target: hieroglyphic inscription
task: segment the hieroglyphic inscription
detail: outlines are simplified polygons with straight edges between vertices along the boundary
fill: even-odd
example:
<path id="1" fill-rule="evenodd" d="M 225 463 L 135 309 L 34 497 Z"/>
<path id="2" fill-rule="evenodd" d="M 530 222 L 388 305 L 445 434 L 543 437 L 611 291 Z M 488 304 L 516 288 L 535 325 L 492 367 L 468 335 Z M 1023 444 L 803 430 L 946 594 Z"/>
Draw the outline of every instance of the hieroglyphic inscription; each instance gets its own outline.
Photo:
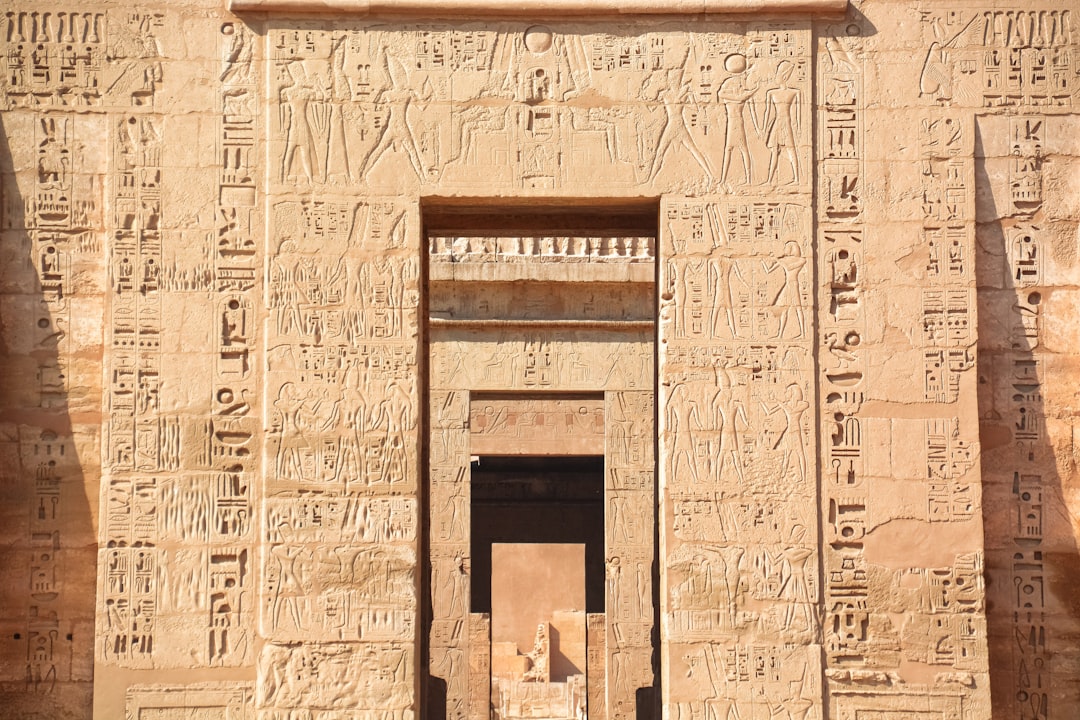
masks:
<path id="1" fill-rule="evenodd" d="M 646 236 L 640 237 L 572 236 L 504 237 L 429 236 L 429 256 L 432 263 L 479 263 L 572 262 L 652 262 L 655 254 L 654 238 Z"/>
<path id="2" fill-rule="evenodd" d="M 734 717 L 736 712 L 743 718 L 765 719 L 786 716 L 803 720 L 816 716 L 815 696 L 820 696 L 819 663 L 807 647 L 784 648 L 761 644 L 712 644 L 673 645 L 670 660 L 674 667 L 672 694 L 680 699 L 672 705 L 671 716 L 683 720 L 718 717 Z"/>
<path id="3" fill-rule="evenodd" d="M 164 554 L 157 541 L 157 478 L 147 474 L 179 469 L 180 431 L 178 418 L 163 415 L 160 410 L 161 360 L 160 356 L 161 294 L 157 279 L 161 261 L 162 117 L 132 113 L 111 119 L 113 167 L 116 179 L 112 201 L 109 278 L 111 301 L 107 336 L 111 341 L 107 392 L 108 422 L 104 463 L 108 486 L 102 502 L 106 510 L 99 561 L 104 632 L 98 634 L 99 660 L 109 664 L 137 667 L 155 667 L 154 642 L 162 606 L 159 567 Z"/>
<path id="4" fill-rule="evenodd" d="M 804 209 L 790 203 L 731 204 L 723 207 L 690 202 L 668 205 L 662 221 L 674 251 L 663 263 L 664 299 L 671 302 L 675 337 L 686 340 L 694 339 L 728 341 L 773 341 L 806 340 L 809 329 L 807 314 L 811 305 L 810 280 L 807 256 L 800 234 L 808 229 Z M 717 253 L 720 247 L 730 248 L 731 252 Z"/>
<path id="5" fill-rule="evenodd" d="M 867 366 L 865 342 L 867 289 L 864 237 L 865 155 L 863 118 L 865 110 L 862 27 L 857 23 L 825 27 L 818 41 L 819 57 L 818 109 L 820 120 L 822 154 L 818 171 L 819 217 L 817 262 L 819 283 L 817 312 L 819 333 L 818 360 L 821 394 L 822 524 L 825 542 L 822 547 L 825 651 L 828 667 L 862 664 L 872 643 L 868 586 L 863 552 L 869 494 L 864 469 L 865 438 L 859 414 L 864 397 Z"/>
<path id="6" fill-rule="evenodd" d="M 1002 9 L 927 9 L 920 12 L 927 49 L 919 81 L 919 97 L 945 105 L 956 103 L 993 109 L 1032 106 L 1070 107 L 1074 104 L 1077 42 L 1073 28 L 1074 10 L 1055 5 L 1044 8 Z"/>
<path id="7" fill-rule="evenodd" d="M 587 454 L 604 455 L 605 419 L 603 401 L 597 398 L 565 399 L 509 399 L 492 397 L 474 400 L 470 409 L 469 423 L 471 455 L 516 453 L 523 454 Z"/>
<path id="8" fill-rule="evenodd" d="M 218 100 L 221 119 L 216 140 L 220 164 L 217 170 L 213 246 L 210 250 L 215 280 L 212 297 L 215 326 L 213 380 L 210 388 L 209 465 L 218 478 L 219 496 L 215 505 L 215 522 L 223 536 L 249 544 L 226 551 L 211 549 L 209 607 L 211 619 L 210 664 L 232 665 L 251 662 L 256 601 L 254 509 L 257 497 L 261 443 L 258 434 L 257 412 L 261 406 L 258 390 L 263 378 L 256 363 L 260 341 L 256 329 L 259 288 L 257 265 L 263 244 L 260 237 L 261 223 L 255 210 L 256 189 L 254 159 L 258 123 L 253 109 L 256 93 L 250 46 L 253 41 L 252 33 L 239 23 L 226 23 L 220 28 L 219 49 L 223 61 L 219 78 L 222 84 Z"/>
<path id="9" fill-rule="evenodd" d="M 925 283 L 922 293 L 922 311 L 921 324 L 925 400 L 932 402 L 953 402 L 957 400 L 962 375 L 974 366 L 974 280 L 973 251 L 974 245 L 972 169 L 969 154 L 971 129 L 966 120 L 954 114 L 940 113 L 922 118 L 920 128 L 920 152 L 922 167 L 922 238 L 926 252 Z"/>
<path id="10" fill-rule="evenodd" d="M 491 623 L 490 614 L 470 614 L 469 702 L 473 717 L 483 718 L 488 717 L 483 710 L 490 707 L 492 692 L 491 653 Z"/>
<path id="11" fill-rule="evenodd" d="M 26 534 L 22 538 L 7 536 L 19 550 L 18 560 L 10 564 L 21 572 L 10 579 L 25 591 L 25 607 L 11 610 L 18 632 L 13 634 L 25 667 L 12 667 L 11 677 L 23 676 L 26 692 L 53 693 L 58 683 L 71 680 L 75 655 L 71 632 L 72 596 L 67 584 L 72 558 L 65 550 L 80 542 L 77 529 L 69 520 L 81 495 L 80 459 L 75 452 L 77 438 L 65 416 L 71 410 L 68 395 L 71 384 L 85 381 L 83 371 L 76 371 L 74 360 L 75 276 L 88 251 L 100 250 L 100 199 L 93 189 L 99 178 L 93 172 L 93 157 L 80 156 L 78 131 L 93 131 L 94 125 L 65 116 L 41 113 L 30 116 L 29 181 L 19 209 L 10 204 L 19 196 L 9 178 L 4 191 L 12 196 L 3 218 L 4 229 L 26 238 L 27 264 L 37 292 L 6 306 L 4 323 L 11 332 L 24 320 L 28 332 L 16 342 L 28 344 L 25 407 L 39 419 L 7 424 L 4 431 L 6 485 L 26 488 L 17 522 L 9 530 Z M 15 396 L 10 397 L 6 411 L 14 410 Z"/>
<path id="12" fill-rule="evenodd" d="M 259 654 L 258 677 L 255 698 L 259 718 L 281 718 L 289 715 L 280 708 L 315 707 L 340 714 L 353 713 L 404 720 L 412 714 L 407 708 L 412 701 L 412 670 L 415 652 L 412 645 L 374 641 L 365 643 L 331 642 L 289 644 L 267 643 Z"/>
<path id="13" fill-rule="evenodd" d="M 166 223 L 163 202 L 166 146 L 164 117 L 139 111 L 113 118 L 113 182 L 110 281 L 112 291 L 108 397 L 110 417 L 107 440 L 109 479 L 103 494 L 102 619 L 109 632 L 99 639 L 99 657 L 108 663 L 132 667 L 187 667 L 194 659 L 205 666 L 238 666 L 254 660 L 255 494 L 259 451 L 254 413 L 257 406 L 256 329 L 258 233 L 252 153 L 257 133 L 251 54 L 230 52 L 247 31 L 230 22 L 220 27 L 224 64 L 216 70 L 222 83 L 217 99 L 221 116 L 214 141 L 221 164 L 215 169 L 213 224 L 202 270 L 175 263 L 165 271 L 166 246 L 181 233 Z M 188 290 L 209 289 L 208 312 L 212 329 L 208 336 L 207 397 L 199 398 L 211 411 L 199 418 L 163 411 L 179 407 L 175 392 L 166 396 L 177 367 L 165 357 L 162 340 L 164 319 L 175 317 L 172 304 L 195 303 Z M 133 105 L 150 105 L 159 68 L 143 72 L 144 88 Z M 153 48 L 154 17 L 135 14 L 147 53 Z M 192 272 L 205 272 L 209 281 L 191 284 Z"/>
<path id="14" fill-rule="evenodd" d="M 511 390 L 538 391 L 548 390 L 577 391 L 644 389 L 651 386 L 650 373 L 653 366 L 653 356 L 648 333 L 639 329 L 627 330 L 587 330 L 510 332 L 500 331 L 476 336 L 460 335 L 450 332 L 439 338 L 438 352 L 433 353 L 432 366 L 433 382 L 446 387 L 471 387 L 478 391 L 502 392 Z"/>
<path id="15" fill-rule="evenodd" d="M 601 613 L 588 613 L 586 620 L 586 643 L 587 649 L 586 672 L 588 690 L 587 711 L 591 716 L 607 717 L 606 710 L 607 645 L 606 616 Z"/>
<path id="16" fill-rule="evenodd" d="M 1046 119 L 1041 116 L 1020 116 L 1009 118 L 1009 195 L 1015 212 L 1021 216 L 1037 212 L 1042 204 L 1042 166 L 1046 143 Z"/>
<path id="17" fill-rule="evenodd" d="M 978 493 L 968 472 L 976 465 L 978 454 L 978 444 L 963 436 L 958 418 L 926 420 L 926 450 L 927 466 L 926 479 L 928 483 L 926 519 L 930 522 L 947 522 L 972 520 L 978 508 Z"/>
<path id="18" fill-rule="evenodd" d="M 1047 597 L 1045 584 L 1043 494 L 1044 484 L 1055 479 L 1045 473 L 1043 457 L 1049 439 L 1046 432 L 1040 345 L 1040 286 L 1045 281 L 1041 266 L 1044 254 L 1041 161 L 1046 119 L 1042 117 L 1010 117 L 1010 197 L 1020 219 L 1008 232 L 1008 274 L 1004 285 L 1017 295 L 1009 335 L 1010 352 L 1005 355 L 1006 384 L 1009 399 L 1007 419 L 1016 449 L 1012 467 L 1012 537 L 1007 546 L 1012 552 L 1013 645 L 1014 711 L 1026 719 L 1047 720 L 1051 717 L 1051 651 L 1047 636 Z"/>
<path id="19" fill-rule="evenodd" d="M 4 83 L 0 95 L 0 107 L 43 107 L 152 106 L 158 86 L 162 79 L 161 48 L 158 36 L 166 25 L 166 13 L 149 10 L 105 10 L 101 8 L 21 9 L 11 6 L 0 21 L 0 66 L 3 70 Z"/>
<path id="20" fill-rule="evenodd" d="M 173 232 L 162 224 L 162 117 L 133 113 L 115 119 L 114 167 L 118 174 L 113 201 L 112 261 L 110 265 L 112 350 L 109 377 L 108 485 L 103 493 L 102 612 L 107 633 L 99 637 L 99 657 L 106 663 L 132 667 L 176 667 L 196 658 L 207 666 L 244 664 L 253 658 L 252 641 L 254 549 L 252 489 L 252 432 L 215 416 L 195 421 L 162 412 L 163 367 L 161 341 L 164 291 L 160 283 L 163 243 Z M 226 298 L 217 351 L 224 357 L 223 345 L 254 324 L 230 326 Z M 217 404 L 227 400 L 218 389 Z"/>
<path id="21" fill-rule="evenodd" d="M 17 451 L 22 458 L 24 473 L 33 468 L 33 490 L 29 511 L 29 574 L 24 579 L 28 593 L 28 604 L 26 608 L 25 667 L 26 689 L 33 692 L 52 693 L 57 683 L 71 677 L 71 635 L 62 636 L 64 616 L 62 589 L 64 581 L 64 565 L 60 556 L 64 506 L 72 503 L 62 494 L 64 476 L 71 476 L 76 458 L 72 457 L 71 439 L 43 429 L 36 437 L 19 439 Z"/>
<path id="22" fill-rule="evenodd" d="M 132 685 L 127 688 L 125 708 L 127 717 L 133 720 L 181 720 L 191 717 L 193 712 L 214 713 L 229 720 L 253 720 L 255 716 L 253 711 L 254 687 L 251 683 L 196 683 L 187 685 Z"/>
<path id="23" fill-rule="evenodd" d="M 819 67 L 817 105 L 820 118 L 818 145 L 821 155 L 818 179 L 818 205 L 827 221 L 858 220 L 864 207 L 865 157 L 863 124 L 865 106 L 862 49 L 860 35 L 863 29 L 856 22 L 841 26 L 827 26 L 819 39 Z"/>
<path id="24" fill-rule="evenodd" d="M 1054 597 L 1049 588 L 1052 566 L 1053 533 L 1047 512 L 1056 486 L 1065 482 L 1050 446 L 1053 425 L 1047 413 L 1048 365 L 1053 349 L 1045 347 L 1044 304 L 1047 290 L 1055 283 L 1048 271 L 1052 255 L 1050 238 L 1062 215 L 1044 205 L 1044 158 L 1060 145 L 1053 115 L 1011 115 L 1000 118 L 979 118 L 980 131 L 1008 133 L 987 151 L 983 163 L 1002 170 L 1002 177 L 987 188 L 996 201 L 996 222 L 990 226 L 1001 231 L 993 252 L 1001 252 L 1002 264 L 993 291 L 1005 315 L 995 333 L 980 339 L 980 358 L 985 354 L 993 370 L 994 396 L 985 399 L 994 412 L 982 415 L 987 428 L 1001 427 L 1010 443 L 1002 448 L 999 462 L 987 475 L 988 484 L 1007 505 L 1008 517 L 986 541 L 997 551 L 996 562 L 990 566 L 990 581 L 1008 586 L 999 599 L 1010 608 L 1010 617 L 995 619 L 1000 632 L 1008 633 L 1009 643 L 996 646 L 1007 667 L 999 670 L 1001 697 L 1008 700 L 1009 711 L 1026 720 L 1046 720 L 1068 714 L 1068 700 L 1060 699 L 1065 683 L 1057 677 L 1063 664 L 1053 651 L 1066 645 L 1055 641 Z"/>

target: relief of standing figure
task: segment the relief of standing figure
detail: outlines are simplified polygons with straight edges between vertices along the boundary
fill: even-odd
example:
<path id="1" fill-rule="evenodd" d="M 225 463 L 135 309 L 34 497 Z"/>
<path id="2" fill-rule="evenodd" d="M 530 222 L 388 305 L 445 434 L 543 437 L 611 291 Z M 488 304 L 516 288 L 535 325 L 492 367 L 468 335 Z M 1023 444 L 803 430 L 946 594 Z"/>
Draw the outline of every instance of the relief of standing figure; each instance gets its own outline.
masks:
<path id="1" fill-rule="evenodd" d="M 753 184 L 752 160 L 747 141 L 745 121 L 745 111 L 749 105 L 750 115 L 755 131 L 761 132 L 753 105 L 748 102 L 758 90 L 758 86 L 748 87 L 747 80 L 747 62 L 745 56 L 735 52 L 724 59 L 724 68 L 732 75 L 721 84 L 716 96 L 724 105 L 726 116 L 725 145 L 720 177 L 720 183 L 726 182 L 733 155 L 737 153 L 741 158 L 745 184 Z"/>
<path id="2" fill-rule="evenodd" d="M 283 182 L 297 176 L 295 166 L 299 163 L 302 179 L 313 181 L 313 172 L 318 166 L 317 142 L 319 133 L 317 123 L 321 116 L 318 105 L 323 99 L 322 88 L 317 86 L 307 74 L 302 64 L 293 62 L 286 67 L 292 83 L 280 88 L 280 124 L 285 134 L 285 150 L 283 155 L 280 176 Z"/>
<path id="3" fill-rule="evenodd" d="M 798 184 L 800 177 L 796 141 L 801 123 L 801 113 L 800 90 L 788 84 L 795 66 L 787 60 L 780 62 L 777 67 L 776 76 L 779 86 L 769 90 L 766 95 L 766 107 L 764 119 L 764 129 L 770 154 L 767 183 L 774 181 L 779 165 L 782 150 L 792 169 L 792 179 L 786 184 Z"/>

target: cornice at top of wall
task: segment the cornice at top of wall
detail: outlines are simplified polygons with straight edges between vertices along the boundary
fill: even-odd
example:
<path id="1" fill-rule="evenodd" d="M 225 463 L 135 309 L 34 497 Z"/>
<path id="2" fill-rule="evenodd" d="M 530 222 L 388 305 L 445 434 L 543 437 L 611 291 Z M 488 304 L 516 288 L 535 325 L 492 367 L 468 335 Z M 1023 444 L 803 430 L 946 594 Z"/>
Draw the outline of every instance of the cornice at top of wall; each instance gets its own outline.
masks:
<path id="1" fill-rule="evenodd" d="M 837 15 L 845 12 L 849 0 L 227 0 L 229 10 L 235 13 L 258 12 L 301 14 L 340 14 L 344 15 L 403 14 L 437 17 L 456 16 L 584 16 L 664 14 L 822 14 Z"/>

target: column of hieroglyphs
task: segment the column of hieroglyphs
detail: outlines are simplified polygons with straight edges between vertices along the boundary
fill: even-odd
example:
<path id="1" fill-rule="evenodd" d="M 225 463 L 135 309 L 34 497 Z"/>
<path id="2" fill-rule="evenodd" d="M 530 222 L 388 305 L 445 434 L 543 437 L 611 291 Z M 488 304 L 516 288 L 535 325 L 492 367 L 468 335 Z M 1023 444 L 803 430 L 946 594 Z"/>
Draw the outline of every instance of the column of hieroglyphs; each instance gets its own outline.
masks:
<path id="1" fill-rule="evenodd" d="M 267 31 L 269 226 L 266 264 L 266 381 L 263 395 L 268 408 L 260 630 L 265 643 L 259 661 L 257 704 L 261 717 L 274 718 L 294 713 L 359 711 L 402 719 L 415 710 L 417 634 L 417 535 L 418 419 L 417 335 L 420 263 L 417 205 L 368 193 L 358 200 L 346 135 L 371 127 L 357 119 L 393 111 L 362 94 L 367 43 L 378 38 L 358 31 L 303 27 Z"/>
<path id="2" fill-rule="evenodd" d="M 208 583 L 209 619 L 208 664 L 212 667 L 251 665 L 256 655 L 254 631 L 259 589 L 256 579 L 258 528 L 256 514 L 263 442 L 258 417 L 263 373 L 259 363 L 266 348 L 259 325 L 263 300 L 260 280 L 265 243 L 262 236 L 262 215 L 257 203 L 259 191 L 257 157 L 260 135 L 258 77 L 254 51 L 255 37 L 242 23 L 222 23 L 218 39 L 220 88 L 215 99 L 220 117 L 212 147 L 216 148 L 215 211 L 210 256 L 213 262 L 212 317 L 214 322 L 212 382 L 207 399 L 211 408 L 210 468 L 211 542 Z"/>
<path id="3" fill-rule="evenodd" d="M 606 616 L 602 613 L 588 613 L 586 619 L 586 645 L 587 649 L 586 672 L 588 686 L 587 709 L 590 714 L 606 719 L 606 673 L 607 663 L 606 640 Z"/>
<path id="4" fill-rule="evenodd" d="M 470 617 L 469 660 L 469 704 L 471 717 L 483 719 L 490 718 L 492 677 L 491 654 L 491 632 L 490 613 L 471 613 Z"/>
<path id="5" fill-rule="evenodd" d="M 861 135 L 855 137 L 862 190 L 858 210 L 842 224 L 861 233 L 823 234 L 821 288 L 822 425 L 823 459 L 833 476 L 825 478 L 826 627 L 830 713 L 846 718 L 865 713 L 917 710 L 929 716 L 985 717 L 989 710 L 982 573 L 981 501 L 975 388 L 974 215 L 973 119 L 919 102 L 916 68 L 896 71 L 896 95 L 888 109 L 858 107 Z M 896 42 L 868 34 L 859 19 L 851 26 L 824 27 L 821 42 L 830 74 L 846 66 L 868 71 L 862 55 L 876 49 L 880 60 L 861 88 L 876 87 L 898 68 Z M 836 80 L 826 74 L 819 101 L 828 115 Z M 827 157 L 823 159 L 823 184 L 828 183 Z M 831 209 L 826 205 L 819 212 L 827 220 Z"/>
<path id="6" fill-rule="evenodd" d="M 826 661 L 832 674 L 835 669 L 861 665 L 873 651 L 869 638 L 870 612 L 863 543 L 869 490 L 864 467 L 865 450 L 859 413 L 867 380 L 864 341 L 866 334 L 865 266 L 863 254 L 865 186 L 864 149 L 864 80 L 860 25 L 855 22 L 819 27 L 817 41 L 818 82 L 816 103 L 819 133 L 817 141 L 818 290 L 817 305 L 819 354 L 821 471 L 823 635 Z"/>
<path id="7" fill-rule="evenodd" d="M 48 412 L 66 411 L 72 337 L 72 262 L 82 243 L 100 246 L 100 238 L 92 234 L 90 220 L 99 221 L 97 203 L 86 193 L 85 180 L 100 181 L 100 177 L 82 179 L 84 192 L 75 193 L 75 176 L 86 171 L 70 161 L 75 142 L 73 118 L 37 116 L 35 120 L 36 180 L 24 206 L 28 211 L 22 218 L 29 231 L 31 259 L 39 281 L 40 298 L 27 298 L 26 310 L 36 321 L 32 338 L 34 349 L 53 349 L 39 361 L 34 385 L 39 407 Z M 74 645 L 63 640 L 60 632 L 71 633 L 71 620 L 62 609 L 60 591 L 68 579 L 60 552 L 70 530 L 64 527 L 70 493 L 63 490 L 80 476 L 72 431 L 60 430 L 68 422 L 60 422 L 57 428 L 16 426 L 8 439 L 13 442 L 13 469 L 23 474 L 11 479 L 33 485 L 28 505 L 18 504 L 22 515 L 14 525 L 23 529 L 23 518 L 29 519 L 29 574 L 11 580 L 29 582 L 29 603 L 26 609 L 26 641 L 25 674 L 29 689 L 51 693 L 57 683 L 72 680 L 72 666 L 64 661 L 65 649 Z"/>
<path id="8" fill-rule="evenodd" d="M 3 256 L 0 265 L 0 316 L 3 377 L 0 390 L 0 493 L 3 516 L 0 522 L 4 592 L 0 658 L 0 702 L 12 713 L 44 712 L 57 715 L 81 711 L 89 705 L 93 649 L 93 518 L 97 513 L 86 500 L 98 488 L 101 365 L 75 358 L 101 356 L 101 328 L 93 321 L 102 315 L 102 185 L 107 159 L 98 138 L 106 132 L 102 104 L 127 104 L 124 92 L 108 94 L 101 84 L 111 75 L 100 67 L 107 43 L 106 20 L 102 12 L 41 13 L 29 5 L 9 8 L 0 21 L 0 102 L 5 140 L 0 183 Z M 65 109 L 83 102 L 95 109 L 79 117 Z M 78 56 L 70 50 L 76 40 L 81 44 Z M 124 56 L 118 66 L 133 62 Z"/>
<path id="9" fill-rule="evenodd" d="M 809 25 L 796 24 L 757 30 L 717 41 L 707 61 L 718 70 L 711 91 L 726 122 L 719 176 L 723 187 L 742 198 L 664 199 L 661 209 L 660 325 L 660 433 L 662 529 L 662 602 L 665 712 L 680 719 L 722 717 L 766 718 L 782 712 L 802 719 L 820 714 L 821 694 L 816 446 L 813 415 L 813 227 L 810 211 L 811 77 Z"/>
<path id="10" fill-rule="evenodd" d="M 990 599 L 1008 608 L 1011 617 L 990 623 L 991 657 L 1001 656 L 1003 668 L 992 666 L 995 694 L 1017 716 L 1045 720 L 1058 715 L 1051 661 L 1053 627 L 1048 622 L 1054 598 L 1047 581 L 1047 523 L 1043 514 L 1044 500 L 1056 494 L 1057 471 L 1049 442 L 1043 387 L 1046 355 L 1040 343 L 1043 298 L 1047 283 L 1045 268 L 1053 222 L 1043 210 L 1043 165 L 1049 152 L 1051 115 L 1010 115 L 1006 117 L 979 117 L 984 167 L 1009 166 L 989 191 L 995 202 L 993 211 L 983 213 L 989 225 L 980 229 L 980 237 L 997 247 L 980 255 L 980 312 L 1004 315 L 999 325 L 979 337 L 980 376 L 990 380 L 980 398 L 981 423 L 986 432 L 984 483 L 988 500 L 998 501 L 997 512 L 987 516 L 987 574 L 991 581 Z M 1004 591 L 993 589 L 999 577 Z"/>
<path id="11" fill-rule="evenodd" d="M 953 22 L 944 24 L 956 50 L 940 66 L 948 84 L 931 90 L 952 103 L 978 106 L 978 219 L 980 418 L 983 443 L 988 592 L 988 602 L 1000 611 L 989 618 L 989 643 L 995 708 L 1018 717 L 1045 720 L 1070 716 L 1079 694 L 1069 675 L 1076 659 L 1074 638 L 1078 626 L 1066 599 L 1074 594 L 1076 542 L 1072 524 L 1050 508 L 1067 506 L 1070 485 L 1075 485 L 1074 431 L 1070 418 L 1074 391 L 1063 354 L 1075 353 L 1076 220 L 1074 184 L 1065 179 L 1075 172 L 1076 123 L 1068 114 L 1075 112 L 1078 40 L 1074 26 L 1076 8 L 1046 5 L 1020 11 L 987 8 L 954 14 Z M 965 62 L 977 71 L 978 91 L 958 67 Z"/>
<path id="12" fill-rule="evenodd" d="M 996 706 L 1021 717 L 1042 720 L 1067 717 L 1077 701 L 1078 691 L 1070 675 L 1075 663 L 1076 618 L 1067 598 L 1074 595 L 1076 540 L 1072 523 L 1047 508 L 1068 506 L 1069 487 L 1075 485 L 1076 458 L 1063 449 L 1075 445 L 1075 432 L 1070 421 L 1073 389 L 1062 354 L 1075 353 L 1075 203 L 1075 185 L 1064 178 L 1075 172 L 1076 125 L 1067 114 L 1075 112 L 1078 45 L 1076 9 L 1051 6 L 1011 15 L 1000 10 L 984 10 L 975 21 L 982 37 L 965 37 L 982 51 L 983 108 L 978 119 L 985 172 L 981 176 L 979 214 L 979 254 L 980 307 L 1001 320 L 980 333 L 980 362 L 988 382 L 981 399 L 987 496 L 1009 512 L 987 513 L 989 601 L 1008 612 L 995 616 L 989 630 Z"/>
<path id="13" fill-rule="evenodd" d="M 160 86 L 172 97 L 190 59 L 162 29 L 177 17 L 158 10 L 122 12 L 124 37 L 145 61 L 116 79 L 114 86 L 131 87 L 130 108 L 109 115 L 110 182 L 108 188 L 108 282 L 106 386 L 107 427 L 103 440 L 104 470 L 98 567 L 98 666 L 112 670 L 95 674 L 95 712 L 109 716 L 139 695 L 140 683 L 152 683 L 167 706 L 185 705 L 184 688 L 170 684 L 172 672 L 198 667 L 251 667 L 254 655 L 254 529 L 251 491 L 259 451 L 251 404 L 259 377 L 252 359 L 256 337 L 251 295 L 257 291 L 255 239 L 239 213 L 254 211 L 255 190 L 250 169 L 242 190 L 226 159 L 237 142 L 230 130 L 224 97 L 251 94 L 252 84 L 248 57 L 240 60 L 243 69 L 218 60 L 218 24 L 209 20 L 198 27 L 216 32 L 208 60 L 220 87 L 186 96 L 191 112 L 202 110 L 216 119 L 207 130 L 194 115 L 180 119 L 169 114 Z M 253 112 L 248 111 L 246 144 L 254 144 Z M 194 198 L 207 203 L 205 211 L 183 205 Z M 188 144 L 206 142 L 204 154 L 190 152 Z M 223 222 L 231 210 L 237 212 L 228 228 Z M 231 250 L 243 243 L 246 259 Z M 178 70 L 166 79 L 165 67 Z M 177 196 L 181 183 L 189 192 Z"/>
<path id="14" fill-rule="evenodd" d="M 161 356 L 161 296 L 157 271 L 161 266 L 161 162 L 163 121 L 159 115 L 135 114 L 111 117 L 113 178 L 109 246 L 110 322 L 109 395 L 105 461 L 107 484 L 103 495 L 100 590 L 105 632 L 99 634 L 99 662 L 108 665 L 155 668 L 154 646 L 159 610 L 159 568 L 162 550 L 157 547 L 160 531 L 177 519 L 160 507 L 159 472 L 179 469 L 179 419 L 160 414 Z M 196 509 L 177 505 L 172 511 L 182 515 Z M 162 529 L 156 521 L 161 509 Z"/>

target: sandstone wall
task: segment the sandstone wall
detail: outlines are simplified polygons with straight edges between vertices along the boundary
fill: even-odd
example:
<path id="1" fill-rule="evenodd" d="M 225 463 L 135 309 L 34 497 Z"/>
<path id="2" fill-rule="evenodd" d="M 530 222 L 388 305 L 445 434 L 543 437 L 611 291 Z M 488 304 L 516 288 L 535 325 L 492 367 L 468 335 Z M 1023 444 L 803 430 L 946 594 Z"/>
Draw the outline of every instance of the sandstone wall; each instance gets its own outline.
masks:
<path id="1" fill-rule="evenodd" d="M 467 494 L 471 392 L 553 391 L 602 393 L 608 447 L 604 499 L 658 523 L 651 540 L 607 528 L 606 616 L 588 616 L 590 678 L 604 677 L 608 694 L 589 698 L 611 718 L 661 712 L 668 718 L 1071 718 L 1079 704 L 1076 422 L 1080 32 L 1080 3 L 852 2 L 844 15 L 805 12 L 561 18 L 552 13 L 481 19 L 273 11 L 233 15 L 216 0 L 128 5 L 73 0 L 60 8 L 18 1 L 0 17 L 0 363 L 0 574 L 0 696 L 10 717 L 186 717 L 191 707 L 229 718 L 410 718 L 427 712 L 436 684 L 448 717 L 486 717 L 490 658 L 469 651 L 489 637 L 488 618 L 468 611 L 468 544 L 462 519 L 439 515 Z M 427 318 L 435 263 L 426 217 L 461 205 L 503 216 L 513 207 L 655 207 L 656 244 L 627 242 L 600 252 L 654 266 L 655 326 L 617 310 L 618 291 L 585 304 L 595 327 L 457 328 Z M 521 322 L 507 283 L 485 300 Z M 554 252 L 536 250 L 536 263 L 568 264 Z M 479 300 L 459 297 L 463 317 Z"/>

